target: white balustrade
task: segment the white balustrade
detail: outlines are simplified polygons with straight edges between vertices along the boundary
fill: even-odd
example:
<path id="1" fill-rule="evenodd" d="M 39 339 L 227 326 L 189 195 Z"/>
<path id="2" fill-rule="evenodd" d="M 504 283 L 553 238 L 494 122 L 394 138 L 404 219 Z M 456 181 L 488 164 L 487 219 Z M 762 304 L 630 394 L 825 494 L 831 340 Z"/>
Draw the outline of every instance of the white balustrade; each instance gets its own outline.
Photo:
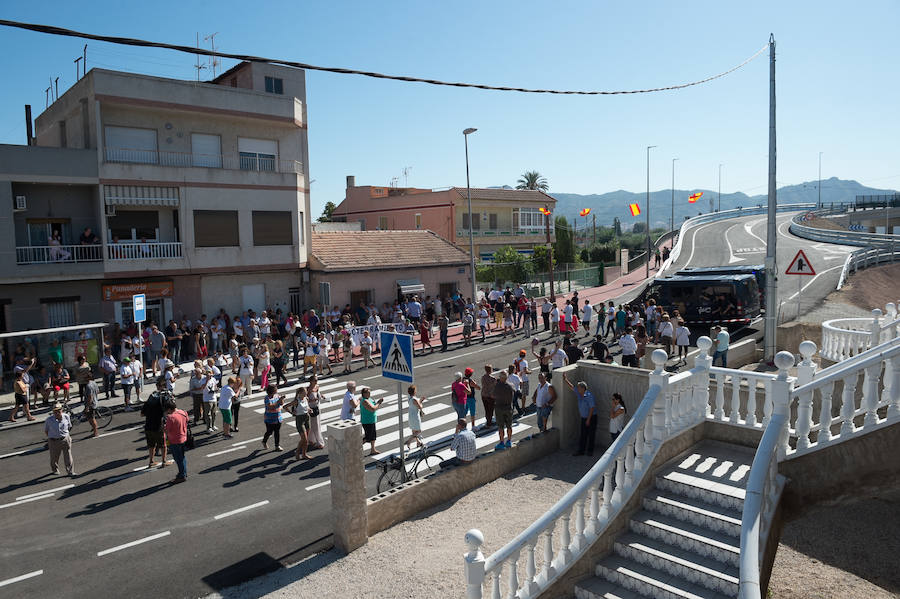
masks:
<path id="1" fill-rule="evenodd" d="M 109 243 L 106 247 L 107 259 L 114 261 L 129 261 L 159 259 L 175 259 L 182 258 L 182 242 L 147 242 L 125 242 Z"/>
<path id="2" fill-rule="evenodd" d="M 830 320 L 823 323 L 822 328 L 822 356 L 833 362 L 841 362 L 861 353 L 870 348 L 900 336 L 900 320 L 898 316 L 897 303 L 887 303 L 884 314 L 879 308 L 872 310 L 872 318 L 847 318 Z"/>
<path id="3" fill-rule="evenodd" d="M 668 357 L 665 351 L 657 350 L 650 356 L 656 368 L 650 375 L 650 388 L 635 413 L 622 432 L 589 472 L 543 516 L 479 565 L 477 549 L 484 543 L 481 533 L 473 529 L 465 535 L 471 549 L 465 556 L 468 597 L 481 597 L 486 579 L 491 578 L 492 598 L 529 598 L 538 596 L 584 554 L 628 501 L 639 486 L 654 456 L 664 442 L 688 428 L 702 423 L 706 416 L 707 406 L 711 340 L 702 336 L 697 345 L 702 349 L 693 369 L 672 376 L 663 369 Z M 520 580 L 519 555 L 524 555 L 525 563 Z"/>
<path id="4" fill-rule="evenodd" d="M 92 245 L 58 245 L 36 246 L 16 246 L 16 263 L 20 265 L 30 264 L 73 263 L 96 262 L 102 261 L 102 246 L 98 244 Z"/>

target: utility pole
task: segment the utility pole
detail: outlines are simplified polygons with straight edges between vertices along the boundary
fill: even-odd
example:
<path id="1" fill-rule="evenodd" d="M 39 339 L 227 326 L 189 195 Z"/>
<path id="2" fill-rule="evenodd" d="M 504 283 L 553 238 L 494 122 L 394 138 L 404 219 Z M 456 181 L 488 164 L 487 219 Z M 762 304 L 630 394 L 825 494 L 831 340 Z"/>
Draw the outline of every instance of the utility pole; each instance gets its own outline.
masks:
<path id="1" fill-rule="evenodd" d="M 775 46 L 774 34 L 770 34 L 769 44 L 770 58 L 770 85 L 768 186 L 767 238 L 765 263 L 766 277 L 766 309 L 764 335 L 765 358 L 767 362 L 773 361 L 776 351 L 777 308 L 778 304 L 777 291 L 777 271 L 776 258 L 777 236 L 776 218 L 777 210 L 776 167 L 776 111 Z"/>
<path id="2" fill-rule="evenodd" d="M 672 158 L 672 191 L 671 210 L 670 227 L 670 231 L 674 231 L 674 202 L 675 180 L 675 161 L 680 160 L 677 158 Z"/>
<path id="3" fill-rule="evenodd" d="M 476 273 L 474 250 L 473 229 L 473 216 L 472 211 L 468 151 L 467 141 L 468 135 L 477 131 L 477 128 L 468 128 L 463 131 L 465 148 L 465 159 L 466 163 L 468 216 L 470 255 L 471 283 L 472 302 L 478 304 L 477 292 Z"/>
<path id="4" fill-rule="evenodd" d="M 718 205 L 717 212 L 721 212 L 721 174 L 722 164 L 718 164 Z"/>
<path id="5" fill-rule="evenodd" d="M 646 256 L 646 277 L 649 278 L 651 249 L 650 228 L 650 188 L 649 163 L 650 149 L 657 146 L 647 146 L 647 186 L 646 209 L 646 231 L 645 231 L 647 243 L 646 244 L 647 251 Z"/>
<path id="6" fill-rule="evenodd" d="M 550 302 L 556 302 L 554 287 L 553 270 L 553 248 L 550 236 L 550 220 L 551 214 L 548 206 L 546 204 L 544 216 L 545 222 L 546 242 L 549 258 L 548 268 L 550 292 Z"/>
<path id="7" fill-rule="evenodd" d="M 818 158 L 819 158 L 818 163 L 818 186 L 817 184 L 818 196 L 817 207 L 821 209 L 822 206 L 821 201 L 821 160 L 823 152 L 820 151 Z"/>
<path id="8" fill-rule="evenodd" d="M 595 213 L 591 216 L 593 217 L 592 232 L 592 245 L 596 245 L 596 215 Z"/>

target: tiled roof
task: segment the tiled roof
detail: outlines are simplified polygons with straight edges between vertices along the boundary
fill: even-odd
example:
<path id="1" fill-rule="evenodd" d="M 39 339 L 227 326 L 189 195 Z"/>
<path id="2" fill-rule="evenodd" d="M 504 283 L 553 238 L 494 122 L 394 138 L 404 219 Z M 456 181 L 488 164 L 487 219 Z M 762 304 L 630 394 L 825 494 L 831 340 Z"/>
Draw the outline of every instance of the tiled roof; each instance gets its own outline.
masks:
<path id="1" fill-rule="evenodd" d="M 327 271 L 364 270 L 437 265 L 469 264 L 469 254 L 431 231 L 425 230 L 390 230 L 386 231 L 351 231 L 313 232 L 311 253 L 314 261 Z"/>
<path id="2" fill-rule="evenodd" d="M 548 194 L 541 191 L 497 188 L 471 188 L 472 199 L 499 201 L 516 201 L 514 202 L 529 201 L 547 203 L 555 203 L 557 200 Z M 454 189 L 464 201 L 467 197 L 467 188 L 455 187 Z"/>

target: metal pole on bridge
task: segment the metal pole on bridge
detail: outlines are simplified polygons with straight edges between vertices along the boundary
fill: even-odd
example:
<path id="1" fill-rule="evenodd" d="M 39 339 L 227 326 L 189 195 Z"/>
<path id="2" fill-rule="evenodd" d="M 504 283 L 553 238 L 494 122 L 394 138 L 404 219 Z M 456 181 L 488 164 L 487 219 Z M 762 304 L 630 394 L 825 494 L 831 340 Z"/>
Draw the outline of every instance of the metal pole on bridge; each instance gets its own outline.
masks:
<path id="1" fill-rule="evenodd" d="M 775 62 L 775 44 L 774 35 L 770 34 L 769 46 L 770 54 L 770 100 L 769 125 L 768 192 L 767 238 L 765 263 L 766 277 L 766 310 L 764 334 L 765 359 L 770 362 L 774 360 L 776 349 L 777 303 L 777 273 L 776 258 L 777 236 L 776 218 L 777 212 L 776 171 L 776 125 Z"/>

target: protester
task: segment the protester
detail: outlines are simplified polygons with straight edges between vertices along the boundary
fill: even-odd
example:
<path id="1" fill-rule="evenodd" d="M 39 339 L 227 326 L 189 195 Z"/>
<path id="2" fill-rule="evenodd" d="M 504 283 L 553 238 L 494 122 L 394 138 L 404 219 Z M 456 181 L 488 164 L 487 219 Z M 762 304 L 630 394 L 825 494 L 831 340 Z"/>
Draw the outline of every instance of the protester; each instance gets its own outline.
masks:
<path id="1" fill-rule="evenodd" d="M 536 408 L 538 428 L 540 432 L 545 432 L 550 414 L 557 398 L 555 389 L 548 382 L 545 374 L 542 371 L 538 376 L 538 384 L 533 395 L 532 400 Z"/>
<path id="2" fill-rule="evenodd" d="M 99 387 L 92 377 L 85 386 L 83 401 L 83 415 L 92 428 L 92 437 L 96 438 L 98 435 L 98 428 L 95 416 L 95 412 L 98 406 L 99 398 Z"/>
<path id="3" fill-rule="evenodd" d="M 619 393 L 612 393 L 609 430 L 612 441 L 614 442 L 624 428 L 625 424 L 625 419 L 626 409 L 621 396 Z"/>
<path id="4" fill-rule="evenodd" d="M 284 451 L 280 445 L 280 431 L 283 420 L 284 395 L 277 395 L 277 386 L 274 384 L 269 384 L 266 388 L 266 395 L 264 399 L 264 422 L 266 431 L 262 439 L 262 445 L 264 449 L 268 449 L 268 439 L 274 436 L 275 448 L 276 451 Z"/>
<path id="5" fill-rule="evenodd" d="M 618 341 L 620 347 L 622 351 L 622 366 L 634 367 L 638 368 L 637 351 L 638 347 L 633 335 L 633 331 L 631 327 L 626 327 L 623 334 Z"/>
<path id="6" fill-rule="evenodd" d="M 468 387 L 463 381 L 463 373 L 457 371 L 454 375 L 454 380 L 451 384 L 451 395 L 453 406 L 459 418 L 464 419 L 466 414 Z"/>
<path id="7" fill-rule="evenodd" d="M 493 426 L 494 404 L 494 389 L 496 384 L 496 380 L 492 374 L 493 368 L 491 364 L 484 365 L 485 374 L 481 376 L 482 402 L 485 413 L 485 423 L 484 428 L 489 428 Z"/>
<path id="8" fill-rule="evenodd" d="M 686 327 L 683 320 L 678 320 L 675 332 L 675 341 L 678 351 L 679 360 L 686 362 L 686 360 L 688 353 L 690 341 L 690 331 L 688 327 Z"/>
<path id="9" fill-rule="evenodd" d="M 219 396 L 218 406 L 222 416 L 223 428 L 223 437 L 227 439 L 233 438 L 231 433 L 233 421 L 233 414 L 232 409 L 235 404 L 234 399 L 239 395 L 241 387 L 241 380 L 237 377 L 229 377 Z"/>
<path id="10" fill-rule="evenodd" d="M 719 326 L 715 326 L 714 331 L 713 359 L 712 364 L 714 367 L 719 359 L 723 368 L 727 368 L 727 353 L 729 348 L 730 338 L 728 331 Z"/>
<path id="11" fill-rule="evenodd" d="M 364 430 L 364 442 L 370 443 L 370 456 L 378 454 L 375 448 L 377 436 L 376 424 L 377 422 L 377 411 L 383 403 L 383 397 L 374 402 L 371 397 L 371 392 L 368 387 L 364 387 L 361 391 L 360 412 L 360 420 Z"/>
<path id="12" fill-rule="evenodd" d="M 45 421 L 44 428 L 45 435 L 48 440 L 50 458 L 51 474 L 59 475 L 58 465 L 60 454 L 62 454 L 68 475 L 74 477 L 76 475 L 72 453 L 72 441 L 70 436 L 71 422 L 69 414 L 63 412 L 63 405 L 58 402 L 53 405 L 52 412 Z"/>
<path id="13" fill-rule="evenodd" d="M 299 434 L 298 444 L 295 453 L 295 460 L 309 460 L 310 456 L 307 453 L 309 438 L 310 423 L 309 408 L 306 389 L 302 387 L 298 387 L 296 391 L 294 399 L 287 406 L 290 412 L 294 414 L 296 428 Z"/>
<path id="14" fill-rule="evenodd" d="M 216 426 L 216 410 L 218 398 L 216 393 L 218 386 L 211 370 L 205 370 L 202 375 L 202 384 L 203 382 L 202 397 L 203 420 L 207 427 L 206 432 L 211 434 L 219 429 Z"/>
<path id="15" fill-rule="evenodd" d="M 310 412 L 310 429 L 309 436 L 311 444 L 310 449 L 321 450 L 325 450 L 325 442 L 321 427 L 320 410 L 320 404 L 322 397 L 318 383 L 318 377 L 314 375 L 309 378 L 309 383 L 307 387 L 307 399 Z"/>
<path id="16" fill-rule="evenodd" d="M 356 381 L 348 381 L 346 384 L 346 391 L 344 395 L 343 400 L 340 418 L 343 420 L 355 420 L 355 412 L 360 403 L 354 396 L 356 385 Z"/>
<path id="17" fill-rule="evenodd" d="M 507 372 L 501 369 L 498 374 L 498 378 L 493 391 L 494 404 L 500 442 L 494 448 L 498 450 L 502 450 L 511 447 L 512 425 L 512 409 L 515 392 L 513 388 L 507 381 Z"/>
<path id="18" fill-rule="evenodd" d="M 579 414 L 581 421 L 578 450 L 572 455 L 577 456 L 587 455 L 592 457 L 593 453 L 597 420 L 595 414 L 595 400 L 593 394 L 588 390 L 587 385 L 584 381 L 579 381 L 577 385 L 573 385 L 564 373 L 563 378 L 565 383 L 576 394 Z"/>
<path id="19" fill-rule="evenodd" d="M 149 456 L 148 469 L 157 465 L 153 458 L 158 450 L 161 454 L 161 466 L 165 466 L 166 460 L 166 447 L 163 426 L 164 408 L 165 402 L 170 396 L 165 387 L 165 381 L 164 377 L 158 377 L 156 384 L 156 389 L 148 398 L 141 408 L 140 412 L 145 419 L 144 428 Z"/>
<path id="20" fill-rule="evenodd" d="M 24 371 L 15 371 L 14 393 L 15 405 L 11 411 L 8 420 L 10 422 L 16 422 L 16 416 L 21 408 L 27 420 L 32 421 L 36 419 L 30 412 L 28 397 L 29 390 L 27 385 L 24 380 Z"/>
<path id="21" fill-rule="evenodd" d="M 477 408 L 477 403 L 475 394 L 476 390 L 480 390 L 481 386 L 473 379 L 474 369 L 467 367 L 464 371 L 464 379 L 463 381 L 466 386 L 466 412 L 469 416 L 473 431 L 475 428 L 475 419 Z"/>
<path id="22" fill-rule="evenodd" d="M 185 451 L 185 446 L 188 436 L 188 414 L 184 410 L 178 409 L 173 398 L 169 398 L 164 405 L 166 414 L 165 425 L 165 431 L 171 453 L 178 470 L 177 476 L 171 482 L 176 483 L 186 482 L 187 474 Z"/>
<path id="23" fill-rule="evenodd" d="M 426 400 L 425 396 L 419 398 L 416 393 L 417 388 L 416 385 L 410 385 L 407 390 L 408 394 L 408 425 L 411 431 L 411 435 L 404 441 L 408 451 L 412 441 L 415 440 L 419 448 L 424 447 L 424 441 L 421 434 L 423 429 L 421 420 L 424 415 L 424 410 L 423 405 Z"/>

